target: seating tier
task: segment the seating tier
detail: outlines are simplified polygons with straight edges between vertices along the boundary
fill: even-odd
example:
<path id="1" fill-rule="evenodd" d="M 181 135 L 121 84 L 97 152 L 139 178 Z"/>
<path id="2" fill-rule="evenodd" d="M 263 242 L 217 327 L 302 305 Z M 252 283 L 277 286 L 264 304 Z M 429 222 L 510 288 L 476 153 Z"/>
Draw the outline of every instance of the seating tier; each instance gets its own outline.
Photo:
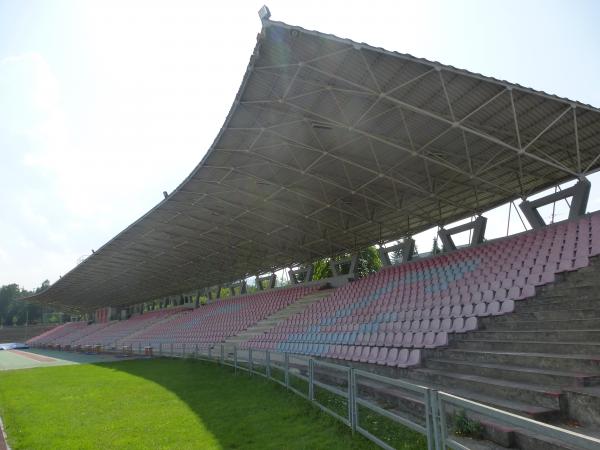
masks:
<path id="1" fill-rule="evenodd" d="M 535 287 L 554 281 L 556 274 L 588 266 L 588 257 L 600 254 L 600 213 L 591 215 L 476 246 L 388 268 L 335 290 L 332 294 L 257 337 L 245 343 L 245 347 L 279 350 L 309 355 L 403 367 L 420 363 L 420 349 L 447 346 L 449 335 L 477 329 L 477 318 L 507 314 L 514 310 L 516 302 L 535 295 Z"/>

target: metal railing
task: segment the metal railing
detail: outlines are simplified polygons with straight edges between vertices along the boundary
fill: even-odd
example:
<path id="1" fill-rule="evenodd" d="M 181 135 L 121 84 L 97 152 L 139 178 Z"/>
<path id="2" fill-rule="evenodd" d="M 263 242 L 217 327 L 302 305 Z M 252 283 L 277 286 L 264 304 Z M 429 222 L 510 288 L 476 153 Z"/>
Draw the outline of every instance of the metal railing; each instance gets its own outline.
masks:
<path id="1" fill-rule="evenodd" d="M 490 419 L 499 424 L 532 432 L 568 446 L 592 450 L 600 450 L 600 439 L 574 432 L 504 411 L 447 393 L 402 380 L 387 377 L 351 367 L 327 362 L 302 355 L 259 349 L 239 349 L 235 346 L 227 348 L 222 344 L 214 346 L 200 346 L 196 344 L 159 344 L 152 346 L 142 346 L 140 342 L 137 346 L 128 346 L 127 354 L 145 355 L 151 347 L 153 356 L 200 359 L 232 367 L 236 374 L 241 371 L 260 376 L 277 383 L 304 398 L 384 449 L 393 450 L 393 446 L 361 425 L 360 407 L 425 436 L 428 450 L 440 450 L 444 449 L 469 450 L 467 444 L 452 433 L 451 424 L 453 416 L 460 410 L 475 420 Z M 318 389 L 340 399 L 347 405 L 335 411 L 330 402 L 319 401 Z M 396 400 L 396 408 L 389 408 L 374 400 L 377 396 Z M 115 344 L 114 350 L 119 351 Z"/>
<path id="2" fill-rule="evenodd" d="M 563 444 L 583 449 L 596 450 L 600 449 L 600 440 L 578 433 L 507 412 L 444 392 L 435 392 L 435 402 L 439 412 L 440 432 L 441 430 L 440 440 L 441 448 L 450 448 L 458 450 L 466 450 L 470 449 L 449 434 L 446 420 L 449 409 L 459 408 L 478 416 L 488 418 L 502 424 L 530 431 L 542 436 L 550 438 Z"/>

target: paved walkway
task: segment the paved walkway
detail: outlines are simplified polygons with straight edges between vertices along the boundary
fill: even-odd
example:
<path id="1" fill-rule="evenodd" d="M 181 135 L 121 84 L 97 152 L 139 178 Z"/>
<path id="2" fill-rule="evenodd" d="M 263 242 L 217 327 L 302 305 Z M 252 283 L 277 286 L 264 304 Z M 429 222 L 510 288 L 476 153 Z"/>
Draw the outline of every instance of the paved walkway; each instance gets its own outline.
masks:
<path id="1" fill-rule="evenodd" d="M 6 444 L 6 440 L 5 433 L 3 427 L 3 423 L 0 417 L 0 450 L 8 450 L 9 448 L 7 442 Z"/>
<path id="2" fill-rule="evenodd" d="M 64 365 L 80 364 L 106 362 L 122 360 L 128 358 L 112 355 L 100 354 L 100 355 L 80 353 L 41 349 L 30 349 L 26 350 L 8 350 L 0 351 L 0 370 L 8 370 L 23 369 Z"/>

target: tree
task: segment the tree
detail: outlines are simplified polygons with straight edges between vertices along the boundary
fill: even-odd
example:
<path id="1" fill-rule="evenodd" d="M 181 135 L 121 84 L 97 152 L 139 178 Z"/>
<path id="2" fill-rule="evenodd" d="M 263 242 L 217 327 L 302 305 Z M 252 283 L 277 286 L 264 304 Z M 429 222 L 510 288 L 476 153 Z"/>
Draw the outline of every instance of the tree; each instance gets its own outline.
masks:
<path id="1" fill-rule="evenodd" d="M 382 267 L 382 263 L 377 249 L 373 246 L 372 246 L 360 251 L 358 257 L 356 269 L 356 275 L 359 277 L 363 277 L 371 273 L 377 272 Z M 333 276 L 330 265 L 331 258 L 324 258 L 316 261 L 314 264 L 313 280 L 319 280 Z M 341 260 L 349 257 L 349 254 L 344 254 L 335 258 L 335 260 Z"/>
<path id="2" fill-rule="evenodd" d="M 333 276 L 330 265 L 331 258 L 324 258 L 318 260 L 314 263 L 313 280 L 319 280 Z"/>
<path id="3" fill-rule="evenodd" d="M 47 289 L 50 285 L 49 281 L 45 280 L 40 286 L 33 291 L 29 291 L 21 288 L 15 283 L 6 285 L 0 287 L 0 326 L 21 325 L 28 323 L 35 323 L 42 322 L 44 312 L 54 312 L 53 310 L 35 303 L 22 300 L 24 298 Z"/>
<path id="4" fill-rule="evenodd" d="M 357 263 L 356 272 L 359 277 L 363 277 L 369 274 L 374 273 L 381 269 L 382 265 L 378 250 L 373 246 L 371 246 L 359 252 L 358 260 Z"/>
<path id="5" fill-rule="evenodd" d="M 432 254 L 435 255 L 441 253 L 442 250 L 441 249 L 439 246 L 438 239 L 436 235 L 433 240 Z"/>
<path id="6" fill-rule="evenodd" d="M 14 283 L 0 287 L 0 326 L 11 325 L 13 324 L 13 317 L 16 312 L 17 307 L 15 304 L 15 300 L 20 293 L 20 289 L 18 285 Z"/>
<path id="7" fill-rule="evenodd" d="M 47 279 L 45 280 L 44 280 L 40 286 L 41 287 L 36 288 L 35 293 L 40 293 L 46 290 L 50 287 L 50 283 L 48 279 Z"/>
<path id="8" fill-rule="evenodd" d="M 393 264 L 398 264 L 404 262 L 405 262 L 406 258 L 404 256 L 401 248 L 398 248 L 389 254 L 390 262 Z M 413 249 L 413 251 L 411 257 L 419 256 L 418 255 L 418 251 L 416 243 L 415 242 Z"/>

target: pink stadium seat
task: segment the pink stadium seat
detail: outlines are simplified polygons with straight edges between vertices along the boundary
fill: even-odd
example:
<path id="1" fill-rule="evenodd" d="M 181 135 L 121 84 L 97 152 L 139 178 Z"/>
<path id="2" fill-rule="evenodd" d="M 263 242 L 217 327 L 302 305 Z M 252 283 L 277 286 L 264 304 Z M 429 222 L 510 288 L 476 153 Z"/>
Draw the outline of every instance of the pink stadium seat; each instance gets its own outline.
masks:
<path id="1" fill-rule="evenodd" d="M 377 347 L 372 347 L 367 360 L 368 363 L 375 364 L 377 361 L 379 357 L 379 348 Z"/>
<path id="2" fill-rule="evenodd" d="M 380 365 L 384 365 L 387 363 L 387 359 L 389 350 L 387 347 L 382 347 L 379 351 L 377 358 L 376 363 Z"/>
<path id="3" fill-rule="evenodd" d="M 388 351 L 386 362 L 386 365 L 391 366 L 395 366 L 397 362 L 398 358 L 398 352 L 399 352 L 398 348 L 393 348 Z"/>

